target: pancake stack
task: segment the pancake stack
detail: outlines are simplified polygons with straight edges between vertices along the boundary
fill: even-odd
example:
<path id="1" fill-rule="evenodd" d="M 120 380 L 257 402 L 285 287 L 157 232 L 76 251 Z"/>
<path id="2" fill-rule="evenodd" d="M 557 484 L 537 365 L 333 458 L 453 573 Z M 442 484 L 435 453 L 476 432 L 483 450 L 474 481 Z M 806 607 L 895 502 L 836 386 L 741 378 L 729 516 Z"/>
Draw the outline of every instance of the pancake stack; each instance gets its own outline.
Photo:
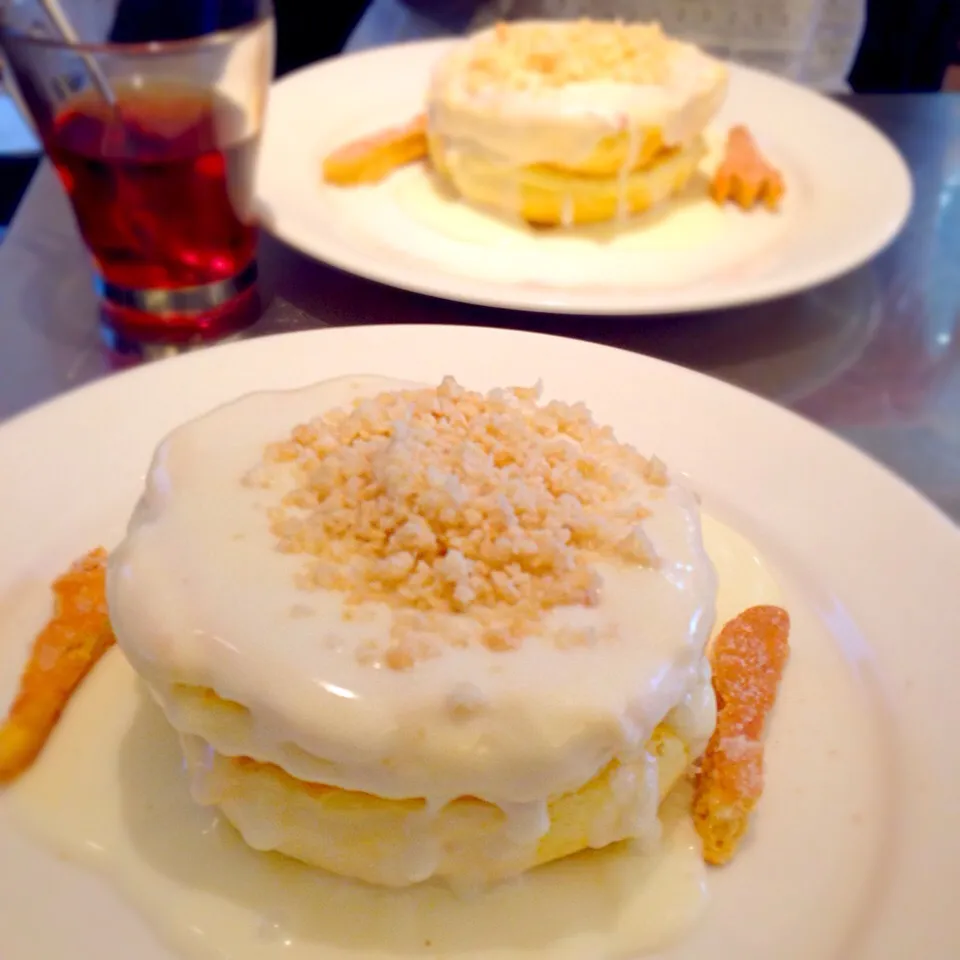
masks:
<path id="1" fill-rule="evenodd" d="M 429 157 L 441 178 L 466 201 L 536 225 L 561 226 L 616 220 L 647 211 L 682 192 L 696 173 L 706 150 L 702 134 L 725 100 L 727 67 L 694 46 L 665 36 L 659 25 L 593 21 L 519 21 L 480 32 L 452 50 L 435 68 L 428 94 Z"/>
<path id="2" fill-rule="evenodd" d="M 656 844 L 660 801 L 704 749 L 715 725 L 716 707 L 705 650 L 716 607 L 716 576 L 702 544 L 698 501 L 660 464 L 619 441 L 580 404 L 540 403 L 536 390 L 470 391 L 449 380 L 432 387 L 375 377 L 346 377 L 291 392 L 252 394 L 177 428 L 158 448 L 124 542 L 111 554 L 107 582 L 110 619 L 124 653 L 180 735 L 194 799 L 220 808 L 254 849 L 280 852 L 346 877 L 397 888 L 434 878 L 465 885 L 491 883 L 567 855 L 628 840 Z"/>

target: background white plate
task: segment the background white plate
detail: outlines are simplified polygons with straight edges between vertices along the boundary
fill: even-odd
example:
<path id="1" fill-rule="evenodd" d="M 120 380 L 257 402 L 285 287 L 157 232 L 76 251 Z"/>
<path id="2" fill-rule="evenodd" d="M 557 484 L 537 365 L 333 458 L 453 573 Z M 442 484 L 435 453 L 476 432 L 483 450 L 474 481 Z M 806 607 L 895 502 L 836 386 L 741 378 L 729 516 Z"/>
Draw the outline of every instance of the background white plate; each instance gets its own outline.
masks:
<path id="1" fill-rule="evenodd" d="M 794 623 L 793 652 L 772 728 L 767 791 L 748 846 L 732 866 L 711 876 L 713 905 L 701 928 L 669 957 L 726 960 L 901 960 L 913 956 L 941 960 L 960 956 L 960 835 L 954 822 L 960 777 L 958 758 L 960 647 L 960 537 L 949 521 L 893 476 L 831 436 L 782 410 L 722 383 L 648 358 L 578 341 L 482 328 L 380 326 L 292 334 L 220 348 L 124 373 L 45 405 L 0 427 L 0 711 L 7 703 L 42 609 L 24 620 L 11 617 L 11 598 L 27 580 L 45 581 L 95 543 L 113 544 L 122 532 L 156 441 L 181 420 L 252 389 L 293 387 L 344 373 L 374 373 L 434 381 L 449 372 L 478 389 L 544 379 L 547 396 L 586 401 L 600 420 L 613 424 L 619 435 L 689 474 L 709 511 L 750 537 L 777 569 Z M 4 960 L 164 960 L 172 956 L 110 883 L 26 839 L 14 825 L 0 795 L 0 954 Z"/>
<path id="2" fill-rule="evenodd" d="M 402 122 L 421 111 L 431 67 L 451 41 L 430 41 L 389 47 L 328 60 L 284 78 L 272 88 L 259 170 L 258 195 L 264 221 L 274 233 L 300 250 L 351 272 L 389 284 L 455 300 L 544 311 L 599 314 L 661 313 L 716 308 L 784 295 L 823 282 L 861 264 L 886 245 L 902 227 L 912 202 L 912 181 L 902 158 L 882 134 L 850 111 L 813 92 L 756 70 L 732 65 L 729 99 L 711 130 L 716 151 L 731 124 L 746 123 L 785 174 L 789 190 L 780 215 L 717 208 L 704 197 L 650 215 L 611 238 L 609 227 L 570 233 L 521 230 L 437 194 L 424 164 L 413 165 L 376 186 L 344 189 L 320 182 L 321 157 L 348 140 Z"/>

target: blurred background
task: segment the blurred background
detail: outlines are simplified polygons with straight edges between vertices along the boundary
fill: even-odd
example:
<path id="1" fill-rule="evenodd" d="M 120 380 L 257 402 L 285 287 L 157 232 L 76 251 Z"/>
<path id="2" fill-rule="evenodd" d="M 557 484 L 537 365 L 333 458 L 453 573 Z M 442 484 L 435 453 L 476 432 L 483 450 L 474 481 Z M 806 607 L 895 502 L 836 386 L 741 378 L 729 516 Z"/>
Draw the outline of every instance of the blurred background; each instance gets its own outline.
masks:
<path id="1" fill-rule="evenodd" d="M 858 93 L 897 93 L 941 91 L 952 96 L 960 95 L 960 0 L 865 0 L 866 24 L 856 60 L 848 78 L 851 88 Z M 265 0 L 119 0 L 75 0 L 73 6 L 63 3 L 84 39 L 129 42 L 185 38 L 227 28 L 257 17 L 265 10 Z M 273 0 L 277 29 L 276 72 L 278 76 L 340 52 L 369 6 L 369 0 L 339 0 L 321 5 L 314 0 Z M 5 89 L 0 67 L 0 241 L 39 162 L 40 147 Z M 402 0 L 414 8 L 424 8 L 426 0 Z M 453 9 L 460 0 L 446 0 Z M 432 2 L 433 10 L 444 4 Z"/>

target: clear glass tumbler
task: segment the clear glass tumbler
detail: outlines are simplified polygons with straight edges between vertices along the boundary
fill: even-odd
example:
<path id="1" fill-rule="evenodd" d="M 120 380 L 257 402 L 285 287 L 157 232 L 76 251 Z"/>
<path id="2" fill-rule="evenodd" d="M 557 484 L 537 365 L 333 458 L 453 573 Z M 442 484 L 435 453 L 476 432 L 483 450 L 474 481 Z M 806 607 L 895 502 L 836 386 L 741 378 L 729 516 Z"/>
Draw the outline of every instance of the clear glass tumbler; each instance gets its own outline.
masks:
<path id="1" fill-rule="evenodd" d="M 131 44 L 67 42 L 44 31 L 15 29 L 8 21 L 0 25 L 0 40 L 11 79 L 71 200 L 78 226 L 95 264 L 105 339 L 122 352 L 152 344 L 185 344 L 225 336 L 255 321 L 257 313 L 254 172 L 274 56 L 274 24 L 269 16 L 232 29 L 184 40 Z"/>

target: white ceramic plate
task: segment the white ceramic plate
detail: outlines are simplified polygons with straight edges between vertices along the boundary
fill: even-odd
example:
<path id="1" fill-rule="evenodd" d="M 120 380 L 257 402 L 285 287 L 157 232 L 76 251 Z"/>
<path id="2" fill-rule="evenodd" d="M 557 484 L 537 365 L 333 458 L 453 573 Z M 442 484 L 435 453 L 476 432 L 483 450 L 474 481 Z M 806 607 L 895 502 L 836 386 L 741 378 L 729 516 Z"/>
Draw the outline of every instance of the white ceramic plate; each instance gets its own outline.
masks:
<path id="1" fill-rule="evenodd" d="M 498 330 L 430 326 L 336 329 L 257 340 L 159 363 L 67 395 L 0 427 L 0 598 L 0 710 L 7 704 L 42 608 L 17 612 L 16 597 L 28 580 L 41 584 L 95 543 L 113 544 L 121 534 L 154 445 L 174 424 L 247 391 L 292 387 L 343 373 L 377 373 L 435 382 L 448 371 L 478 389 L 543 379 L 548 396 L 586 401 L 600 420 L 613 424 L 622 438 L 657 454 L 691 477 L 708 511 L 748 535 L 775 569 L 794 624 L 793 651 L 771 730 L 766 793 L 747 848 L 731 867 L 711 875 L 712 905 L 700 927 L 669 958 L 731 960 L 900 960 L 912 956 L 943 960 L 960 955 L 960 834 L 956 829 L 960 654 L 960 536 L 951 524 L 916 493 L 862 455 L 795 416 L 715 380 L 644 357 L 572 340 Z M 23 835 L 13 819 L 13 793 L 0 799 L 0 940 L 3 960 L 169 960 L 172 956 L 114 883 Z M 196 880 L 183 896 L 205 898 L 219 895 Z M 145 859 L 150 856 L 150 817 L 140 827 Z M 196 956 L 236 956 L 202 951 L 204 931 L 198 930 Z M 265 942 L 256 958 L 274 957 Z"/>
<path id="2" fill-rule="evenodd" d="M 389 284 L 455 300 L 540 311 L 598 314 L 638 314 L 710 309 L 780 296 L 821 283 L 861 264 L 892 240 L 904 223 L 912 202 L 911 176 L 899 154 L 877 130 L 846 109 L 813 92 L 755 70 L 733 66 L 729 98 L 711 131 L 714 153 L 703 166 L 709 172 L 729 126 L 746 122 L 785 174 L 789 191 L 780 215 L 716 208 L 703 193 L 613 233 L 606 227 L 564 233 L 523 230 L 446 198 L 434 187 L 424 165 L 411 166 L 377 186 L 347 189 L 324 185 L 320 179 L 320 159 L 333 148 L 356 137 L 403 121 L 421 111 L 431 66 L 449 46 L 449 40 L 399 45 L 330 60 L 284 78 L 272 88 L 260 166 L 258 194 L 265 222 L 279 237 L 306 253 L 357 274 Z"/>

